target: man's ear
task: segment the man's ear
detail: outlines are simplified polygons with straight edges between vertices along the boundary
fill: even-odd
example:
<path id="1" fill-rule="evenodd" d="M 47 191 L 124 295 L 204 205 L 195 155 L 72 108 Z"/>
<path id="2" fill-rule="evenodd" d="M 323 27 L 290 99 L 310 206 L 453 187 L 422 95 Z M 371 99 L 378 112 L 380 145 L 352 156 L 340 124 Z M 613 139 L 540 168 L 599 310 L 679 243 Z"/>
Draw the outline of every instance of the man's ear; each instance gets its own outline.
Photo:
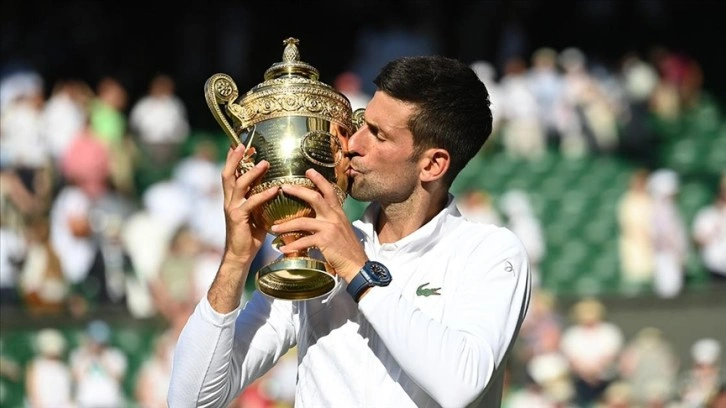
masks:
<path id="1" fill-rule="evenodd" d="M 422 155 L 419 162 L 421 164 L 420 179 L 423 182 L 431 182 L 442 178 L 448 170 L 450 165 L 450 156 L 447 150 L 436 148 L 432 148 L 425 151 Z"/>

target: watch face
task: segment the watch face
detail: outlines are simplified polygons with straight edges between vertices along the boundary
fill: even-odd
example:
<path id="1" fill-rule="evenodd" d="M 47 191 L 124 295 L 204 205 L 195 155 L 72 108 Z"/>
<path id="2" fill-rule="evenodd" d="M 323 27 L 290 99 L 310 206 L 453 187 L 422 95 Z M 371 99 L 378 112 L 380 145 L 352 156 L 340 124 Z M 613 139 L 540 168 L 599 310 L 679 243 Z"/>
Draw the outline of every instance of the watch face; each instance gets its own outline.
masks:
<path id="1" fill-rule="evenodd" d="M 369 270 L 371 273 L 371 277 L 381 283 L 386 283 L 390 282 L 391 277 L 389 272 L 387 268 L 383 265 L 379 263 L 375 262 L 371 262 L 369 265 Z"/>

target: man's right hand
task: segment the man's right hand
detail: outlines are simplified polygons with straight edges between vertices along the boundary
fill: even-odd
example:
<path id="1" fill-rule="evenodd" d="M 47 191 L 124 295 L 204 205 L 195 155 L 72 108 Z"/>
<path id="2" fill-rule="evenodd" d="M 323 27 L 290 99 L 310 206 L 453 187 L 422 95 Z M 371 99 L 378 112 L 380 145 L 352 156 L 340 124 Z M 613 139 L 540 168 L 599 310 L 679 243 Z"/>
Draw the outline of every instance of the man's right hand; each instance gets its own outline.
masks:
<path id="1" fill-rule="evenodd" d="M 237 167 L 244 155 L 244 145 L 240 145 L 233 150 L 229 149 L 222 175 L 222 181 L 224 196 L 224 208 L 226 228 L 226 242 L 222 263 L 208 294 L 208 298 L 212 307 L 220 313 L 229 313 L 238 306 L 249 268 L 265 240 L 266 233 L 265 229 L 254 224 L 252 214 L 255 209 L 278 194 L 279 187 L 269 188 L 259 193 L 248 196 L 250 190 L 255 181 L 264 175 L 269 166 L 268 162 L 262 161 L 241 175 Z"/>

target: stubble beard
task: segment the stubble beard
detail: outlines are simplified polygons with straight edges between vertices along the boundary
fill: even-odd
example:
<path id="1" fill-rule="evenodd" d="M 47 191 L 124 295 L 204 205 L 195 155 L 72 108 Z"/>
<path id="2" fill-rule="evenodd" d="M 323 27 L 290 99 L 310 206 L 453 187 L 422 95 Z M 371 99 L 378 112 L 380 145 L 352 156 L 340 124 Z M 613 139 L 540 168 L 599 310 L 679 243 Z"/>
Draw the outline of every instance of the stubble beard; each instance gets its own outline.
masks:
<path id="1" fill-rule="evenodd" d="M 372 183 L 359 177 L 356 179 L 351 179 L 349 183 L 349 195 L 356 200 L 363 202 L 370 202 L 375 201 L 382 204 L 399 203 L 407 200 L 413 192 L 413 188 L 402 188 L 404 189 L 390 191 L 383 188 L 383 183 Z"/>

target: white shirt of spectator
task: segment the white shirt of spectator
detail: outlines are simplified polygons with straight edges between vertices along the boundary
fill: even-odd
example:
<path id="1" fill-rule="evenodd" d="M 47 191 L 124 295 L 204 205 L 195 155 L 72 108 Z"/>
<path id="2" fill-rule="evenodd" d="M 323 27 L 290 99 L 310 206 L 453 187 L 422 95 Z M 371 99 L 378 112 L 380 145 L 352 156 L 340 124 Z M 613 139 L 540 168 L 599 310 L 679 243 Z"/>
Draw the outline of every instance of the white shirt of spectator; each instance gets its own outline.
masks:
<path id="1" fill-rule="evenodd" d="M 68 282 L 73 284 L 81 282 L 87 275 L 93 263 L 97 249 L 96 245 L 91 237 L 82 237 L 74 236 L 69 225 L 69 220 L 73 217 L 87 217 L 92 204 L 91 200 L 80 188 L 73 186 L 67 186 L 62 189 L 53 203 L 50 216 L 51 224 L 51 242 L 59 257 L 64 275 Z"/>
<path id="2" fill-rule="evenodd" d="M 697 213 L 694 219 L 693 228 L 693 233 L 697 240 L 703 242 L 701 253 L 702 260 L 708 269 L 726 277 L 726 205 L 719 208 L 716 206 L 708 206 Z"/>
<path id="3" fill-rule="evenodd" d="M 129 125 L 138 133 L 139 139 L 146 143 L 181 143 L 188 137 L 189 129 L 185 108 L 181 101 L 175 96 L 162 97 L 146 96 L 141 99 L 134 107 L 131 111 Z"/>
<path id="4" fill-rule="evenodd" d="M 79 408 L 122 407 L 124 399 L 122 383 L 127 367 L 127 361 L 125 356 L 120 350 L 108 347 L 102 350 L 98 355 L 85 348 L 76 349 L 70 356 L 70 365 L 76 376 L 77 385 L 76 398 Z"/>

